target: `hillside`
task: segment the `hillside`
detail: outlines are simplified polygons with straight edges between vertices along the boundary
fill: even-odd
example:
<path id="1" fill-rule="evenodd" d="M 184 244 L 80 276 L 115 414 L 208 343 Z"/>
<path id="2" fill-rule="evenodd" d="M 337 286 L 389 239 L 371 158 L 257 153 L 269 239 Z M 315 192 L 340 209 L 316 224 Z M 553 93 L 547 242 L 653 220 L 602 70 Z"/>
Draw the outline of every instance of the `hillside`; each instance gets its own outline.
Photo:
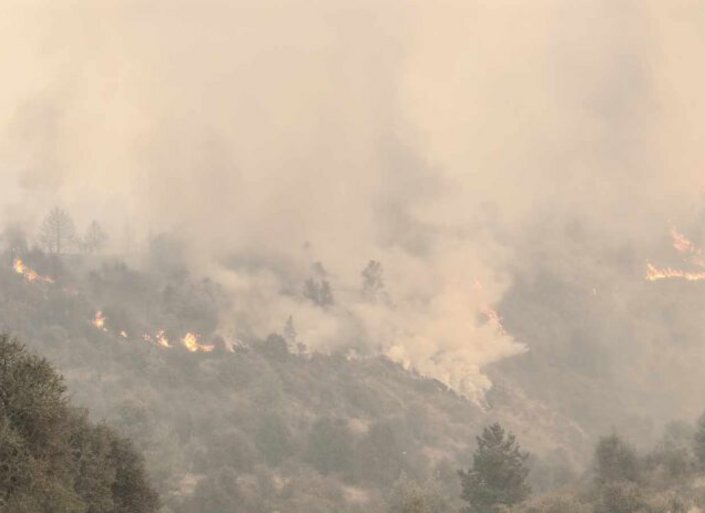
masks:
<path id="1" fill-rule="evenodd" d="M 38 253 L 27 257 L 24 265 L 49 282 L 8 266 L 0 270 L 0 327 L 21 336 L 29 346 L 47 356 L 64 373 L 72 400 L 91 409 L 95 418 L 106 419 L 145 453 L 149 470 L 166 504 L 165 511 L 209 513 L 217 502 L 239 504 L 242 511 L 312 511 L 383 511 L 388 492 L 402 473 L 420 481 L 439 480 L 449 497 L 458 497 L 456 470 L 468 462 L 475 434 L 489 419 L 500 419 L 516 430 L 547 468 L 567 469 L 576 463 L 575 448 L 588 441 L 578 427 L 512 387 L 498 383 L 483 407 L 455 394 L 439 382 L 423 378 L 381 357 L 358 357 L 346 351 L 327 355 L 294 352 L 281 335 L 272 334 L 265 340 L 241 338 L 234 344 L 215 332 L 224 297 L 216 283 L 181 273 L 174 274 L 130 268 L 127 264 L 100 259 L 48 259 Z M 188 330 L 199 334 L 197 346 L 187 347 L 178 335 Z M 540 486 L 552 487 L 550 472 L 543 472 Z M 555 472 L 558 481 L 566 476 Z"/>
<path id="2" fill-rule="evenodd" d="M 60 513 L 155 513 L 159 507 L 158 496 L 151 487 L 145 475 L 143 459 L 134 449 L 130 441 L 120 437 L 108 426 L 91 424 L 84 411 L 75 408 L 67 401 L 63 380 L 45 360 L 28 352 L 20 343 L 5 336 L 0 336 L 0 511 L 7 513 L 55 512 Z"/>

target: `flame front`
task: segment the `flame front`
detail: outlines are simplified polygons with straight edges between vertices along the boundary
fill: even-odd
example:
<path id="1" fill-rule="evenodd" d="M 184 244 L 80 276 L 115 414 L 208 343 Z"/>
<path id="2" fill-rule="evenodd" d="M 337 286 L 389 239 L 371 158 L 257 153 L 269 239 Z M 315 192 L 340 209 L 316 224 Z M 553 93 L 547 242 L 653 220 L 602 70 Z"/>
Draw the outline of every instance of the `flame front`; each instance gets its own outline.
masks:
<path id="1" fill-rule="evenodd" d="M 650 263 L 647 262 L 647 266 L 646 279 L 649 281 L 655 281 L 663 279 L 682 279 L 688 281 L 701 281 L 705 280 L 705 271 L 697 272 L 690 272 L 669 267 L 659 268 Z"/>
<path id="2" fill-rule="evenodd" d="M 646 273 L 645 277 L 647 281 L 656 281 L 664 279 L 680 279 L 688 281 L 705 281 L 705 271 L 688 271 L 667 266 L 665 267 L 658 267 L 647 261 L 646 266 Z M 697 266 L 705 269 L 705 261 L 702 250 L 683 234 L 674 227 L 671 229 L 672 245 L 676 252 L 687 257 L 690 264 L 698 265 Z"/>
<path id="3" fill-rule="evenodd" d="M 198 339 L 198 335 L 191 332 L 189 332 L 182 338 L 182 342 L 185 348 L 190 352 L 210 352 L 214 350 L 214 345 L 204 345 L 200 344 Z"/>
<path id="4" fill-rule="evenodd" d="M 28 282 L 32 282 L 37 281 L 48 283 L 54 283 L 54 281 L 51 277 L 43 276 L 39 274 L 24 263 L 22 259 L 16 257 L 13 261 L 13 268 L 17 274 L 22 275 Z"/>

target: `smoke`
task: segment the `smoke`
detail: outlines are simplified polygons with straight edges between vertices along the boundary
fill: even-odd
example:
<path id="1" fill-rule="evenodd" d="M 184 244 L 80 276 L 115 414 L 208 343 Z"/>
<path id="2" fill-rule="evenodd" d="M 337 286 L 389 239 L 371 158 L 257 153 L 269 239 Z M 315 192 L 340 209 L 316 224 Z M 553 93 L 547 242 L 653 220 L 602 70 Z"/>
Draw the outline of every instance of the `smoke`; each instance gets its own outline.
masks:
<path id="1" fill-rule="evenodd" d="M 8 218 L 35 227 L 49 204 L 62 204 L 84 222 L 97 217 L 110 228 L 114 252 L 130 249 L 121 234 L 126 230 L 144 239 L 156 233 L 171 232 L 188 243 L 185 250 L 194 270 L 216 277 L 230 289 L 234 307 L 222 317 L 223 328 L 258 333 L 280 330 L 291 315 L 300 339 L 311 350 L 330 351 L 344 346 L 381 353 L 476 399 L 491 385 L 482 369 L 491 363 L 522 352 L 534 342 L 505 335 L 479 312 L 500 303 L 511 288 L 515 273 L 533 274 L 544 264 L 564 276 L 570 274 L 571 260 L 589 261 L 590 269 L 600 269 L 599 254 L 580 244 L 587 255 L 566 250 L 566 233 L 576 219 L 601 229 L 599 240 L 651 248 L 669 221 L 693 218 L 699 203 L 703 104 L 698 99 L 705 77 L 697 64 L 704 42 L 697 26 L 705 11 L 693 2 L 561 1 L 334 2 L 273 0 L 262 2 L 78 2 L 62 6 L 46 2 L 8 6 L 0 28 L 0 53 L 12 71 L 1 86 L 0 118 L 5 128 L 0 157 L 6 186 L 0 195 Z M 388 300 L 369 301 L 360 294 L 361 271 L 370 259 L 382 262 Z M 315 262 L 321 262 L 336 303 L 323 307 L 305 298 L 304 289 Z M 532 233 L 541 240 L 542 253 L 527 254 L 526 230 L 543 219 L 561 220 Z"/>

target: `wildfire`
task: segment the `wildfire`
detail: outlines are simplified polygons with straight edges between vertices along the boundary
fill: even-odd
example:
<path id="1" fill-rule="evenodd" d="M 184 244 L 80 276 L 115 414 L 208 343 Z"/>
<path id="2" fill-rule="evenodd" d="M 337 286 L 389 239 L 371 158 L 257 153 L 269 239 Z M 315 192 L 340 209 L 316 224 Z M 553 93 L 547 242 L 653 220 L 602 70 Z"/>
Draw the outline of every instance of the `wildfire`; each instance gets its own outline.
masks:
<path id="1" fill-rule="evenodd" d="M 705 280 L 705 271 L 697 272 L 689 272 L 669 267 L 659 268 L 647 262 L 647 266 L 646 279 L 649 281 L 655 281 L 663 279 L 683 279 L 687 281 L 700 281 Z"/>
<path id="2" fill-rule="evenodd" d="M 198 335 L 192 332 L 188 332 L 181 340 L 182 343 L 186 350 L 192 353 L 201 352 L 212 352 L 216 346 L 209 344 L 201 344 Z M 166 330 L 160 329 L 154 335 L 146 333 L 142 336 L 142 340 L 148 343 L 157 345 L 158 347 L 169 349 L 174 347 L 171 343 L 165 331 Z M 111 331 L 107 328 L 106 323 L 107 319 L 102 311 L 98 310 L 90 323 L 99 330 L 107 333 Z M 115 331 L 121 338 L 128 339 L 129 337 L 126 331 Z"/>
<path id="3" fill-rule="evenodd" d="M 103 315 L 102 311 L 98 310 L 95 314 L 94 318 L 91 322 L 93 326 L 102 331 L 103 331 L 107 332 L 108 331 L 106 327 L 105 326 L 105 321 L 108 319 Z"/>
<path id="4" fill-rule="evenodd" d="M 485 317 L 488 323 L 496 327 L 499 334 L 503 336 L 508 334 L 503 325 L 502 318 L 498 311 L 487 304 L 481 305 L 479 310 Z M 484 288 L 477 278 L 474 284 L 474 288 L 481 297 L 484 296 Z"/>
<path id="5" fill-rule="evenodd" d="M 17 274 L 22 275 L 27 281 L 31 282 L 38 281 L 48 283 L 54 283 L 53 279 L 49 277 L 43 276 L 39 274 L 24 263 L 22 259 L 16 257 L 13 262 L 13 268 Z"/>
<path id="6" fill-rule="evenodd" d="M 673 241 L 673 245 L 674 249 L 680 253 L 699 253 L 693 242 L 688 239 L 685 235 L 681 233 L 674 227 L 671 230 L 671 234 Z"/>
<path id="7" fill-rule="evenodd" d="M 173 346 L 171 346 L 167 337 L 164 331 L 165 330 L 159 330 L 156 335 L 156 343 L 160 346 L 166 348 L 170 348 Z"/>
<path id="8" fill-rule="evenodd" d="M 189 332 L 182 338 L 182 342 L 185 348 L 190 352 L 210 352 L 214 350 L 214 345 L 203 345 L 199 343 L 198 336 L 196 334 Z"/>
<path id="9" fill-rule="evenodd" d="M 705 271 L 688 271 L 671 267 L 658 267 L 647 261 L 645 278 L 649 281 L 656 281 L 664 279 L 680 279 L 688 281 L 701 281 L 705 280 Z M 674 227 L 671 228 L 672 246 L 679 254 L 688 256 L 689 263 L 705 269 L 705 261 L 702 250 L 683 234 Z"/>
<path id="10" fill-rule="evenodd" d="M 502 318 L 498 312 L 494 309 L 488 306 L 484 306 L 481 310 L 481 312 L 486 318 L 488 322 L 496 327 L 498 331 L 502 335 L 506 335 L 507 332 L 502 323 Z"/>

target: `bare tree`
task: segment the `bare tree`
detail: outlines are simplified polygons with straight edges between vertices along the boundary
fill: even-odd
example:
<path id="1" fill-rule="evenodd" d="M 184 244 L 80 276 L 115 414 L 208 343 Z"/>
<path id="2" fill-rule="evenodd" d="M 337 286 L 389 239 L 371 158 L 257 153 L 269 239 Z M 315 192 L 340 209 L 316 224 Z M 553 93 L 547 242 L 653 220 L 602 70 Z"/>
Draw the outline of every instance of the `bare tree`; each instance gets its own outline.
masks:
<path id="1" fill-rule="evenodd" d="M 54 207 L 45 218 L 40 228 L 39 237 L 39 241 L 47 252 L 53 254 L 61 254 L 67 250 L 74 241 L 75 233 L 75 225 L 70 215 L 64 210 L 57 207 Z"/>
<path id="2" fill-rule="evenodd" d="M 84 252 L 89 253 L 93 253 L 100 252 L 105 245 L 108 239 L 108 236 L 101 226 L 97 221 L 93 220 L 86 230 L 86 231 L 81 241 L 81 247 Z"/>

